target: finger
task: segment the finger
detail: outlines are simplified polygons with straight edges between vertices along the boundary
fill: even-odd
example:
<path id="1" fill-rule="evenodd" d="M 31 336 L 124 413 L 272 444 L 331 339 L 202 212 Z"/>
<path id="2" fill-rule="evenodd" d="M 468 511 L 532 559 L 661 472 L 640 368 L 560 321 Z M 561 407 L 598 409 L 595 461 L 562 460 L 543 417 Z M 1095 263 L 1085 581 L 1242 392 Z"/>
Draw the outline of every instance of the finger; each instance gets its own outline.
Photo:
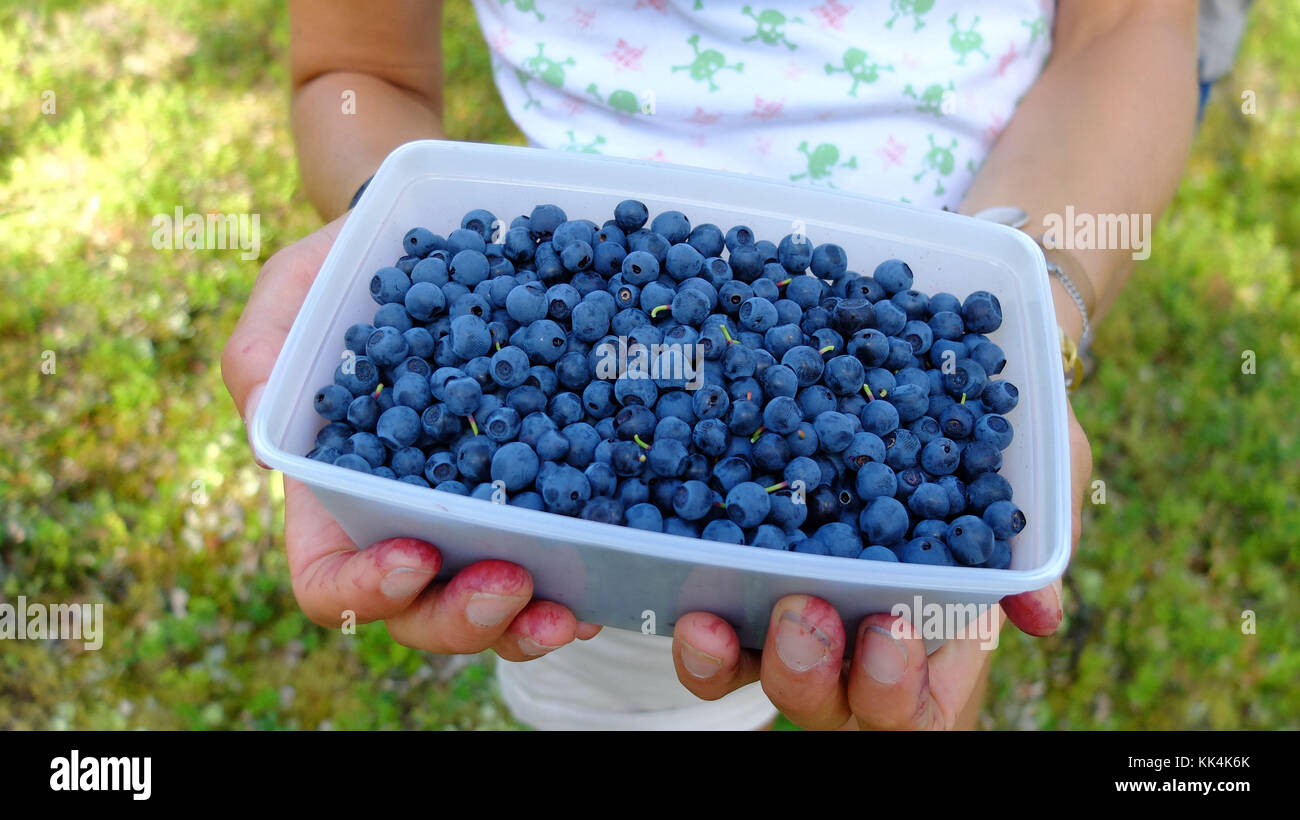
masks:
<path id="1" fill-rule="evenodd" d="M 673 659 L 679 682 L 692 693 L 704 700 L 715 700 L 741 687 L 759 679 L 759 659 L 757 653 L 742 649 L 738 637 L 733 628 L 718 616 L 705 612 L 693 612 L 681 617 L 674 627 Z"/>
<path id="2" fill-rule="evenodd" d="M 1041 636 L 1054 634 L 1063 619 L 1062 583 L 1059 578 L 1052 584 L 1045 588 L 1007 597 L 1001 602 L 1008 618 L 1027 634 Z M 1092 456 L 1090 444 L 1071 407 L 1069 411 L 1069 430 L 1071 457 L 1071 479 L 1073 492 L 1072 509 L 1072 553 L 1077 550 L 1081 532 L 1081 516 L 1083 499 L 1092 471 Z"/>
<path id="3" fill-rule="evenodd" d="M 951 640 L 927 658 L 924 641 L 917 635 L 909 621 L 886 614 L 875 614 L 864 618 L 858 629 L 855 656 L 849 668 L 847 697 L 860 728 L 868 729 L 942 729 L 953 728 L 970 702 L 977 687 L 981 685 L 983 669 L 994 648 L 975 637 Z M 982 614 L 981 634 L 995 634 L 1000 625 L 1000 616 L 995 606 Z"/>
<path id="4" fill-rule="evenodd" d="M 390 635 L 398 642 L 410 647 L 441 654 L 461 654 L 481 652 L 494 646 L 531 599 L 533 586 L 530 574 L 522 567 L 503 561 L 492 559 L 478 562 L 463 569 L 448 582 L 429 586 L 407 610 L 385 621 Z M 548 631 L 533 636 L 541 645 L 553 639 Z"/>
<path id="5" fill-rule="evenodd" d="M 572 642 L 577 636 L 578 621 L 570 610 L 555 602 L 535 600 L 529 603 L 511 622 L 505 633 L 491 646 L 502 659 L 509 661 L 524 661 L 534 659 Z"/>
<path id="6" fill-rule="evenodd" d="M 773 609 L 761 661 L 761 684 L 772 703 L 794 723 L 808 729 L 839 729 L 851 715 L 841 676 L 845 644 L 845 631 L 839 615 L 830 604 L 819 598 L 803 595 L 792 595 L 781 599 Z"/>
<path id="7" fill-rule="evenodd" d="M 577 638 L 580 640 L 589 640 L 597 635 L 602 629 L 601 625 L 583 621 L 578 623 L 577 632 Z"/>
<path id="8" fill-rule="evenodd" d="M 305 485 L 286 477 L 284 481 L 286 512 L 285 538 L 293 589 L 300 607 L 314 623 L 337 628 L 350 611 L 360 623 L 387 618 L 403 611 L 431 583 L 441 566 L 441 554 L 430 544 L 410 538 L 396 538 L 380 542 L 365 549 L 359 549 L 323 508 Z"/>
<path id="9" fill-rule="evenodd" d="M 223 379 L 245 424 L 249 421 L 295 317 L 343 223 L 346 214 L 273 255 L 262 268 L 240 318 L 222 353 L 221 363 Z"/>

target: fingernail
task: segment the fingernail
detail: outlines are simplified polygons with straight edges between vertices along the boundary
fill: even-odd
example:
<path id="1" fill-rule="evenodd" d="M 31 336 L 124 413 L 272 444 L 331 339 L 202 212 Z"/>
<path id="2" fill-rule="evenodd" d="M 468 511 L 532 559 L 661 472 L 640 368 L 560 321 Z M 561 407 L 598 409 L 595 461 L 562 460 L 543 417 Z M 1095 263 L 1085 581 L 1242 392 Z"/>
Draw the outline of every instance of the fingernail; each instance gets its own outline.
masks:
<path id="1" fill-rule="evenodd" d="M 904 675 L 907 659 L 907 647 L 887 630 L 877 625 L 871 625 L 867 630 L 863 644 L 863 651 L 865 655 L 865 669 L 871 678 L 882 684 L 889 685 L 897 683 Z"/>
<path id="2" fill-rule="evenodd" d="M 829 638 L 819 629 L 809 623 L 796 613 L 787 611 L 781 615 L 777 628 L 775 643 L 777 653 L 781 661 L 791 670 L 797 672 L 805 672 L 823 662 L 827 656 L 830 642 Z"/>
<path id="3" fill-rule="evenodd" d="M 517 643 L 520 649 L 524 654 L 535 657 L 548 653 L 560 647 L 541 644 L 529 636 L 525 636 L 518 639 Z"/>
<path id="4" fill-rule="evenodd" d="M 700 679 L 708 679 L 717 673 L 721 667 L 721 659 L 707 653 L 702 652 L 683 641 L 681 645 L 681 655 L 683 666 L 694 677 Z"/>
<path id="5" fill-rule="evenodd" d="M 402 600 L 413 596 L 425 587 L 432 578 L 432 574 L 426 570 L 421 570 L 408 567 L 399 567 L 389 571 L 381 581 L 381 590 L 386 597 L 393 600 Z"/>
<path id="6" fill-rule="evenodd" d="M 496 626 L 515 614 L 525 602 L 523 598 L 516 596 L 507 596 L 488 593 L 476 593 L 470 599 L 465 610 L 467 618 L 476 625 L 484 628 Z"/>

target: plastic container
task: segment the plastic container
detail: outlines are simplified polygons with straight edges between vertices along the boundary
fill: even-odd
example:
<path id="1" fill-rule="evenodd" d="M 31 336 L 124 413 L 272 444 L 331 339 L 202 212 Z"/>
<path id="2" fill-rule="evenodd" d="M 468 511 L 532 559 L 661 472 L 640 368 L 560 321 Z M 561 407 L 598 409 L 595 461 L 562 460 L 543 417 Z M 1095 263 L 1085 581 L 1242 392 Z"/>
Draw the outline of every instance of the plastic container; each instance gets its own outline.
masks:
<path id="1" fill-rule="evenodd" d="M 923 596 L 926 603 L 992 603 L 1009 594 L 1045 587 L 1063 573 L 1070 555 L 1070 507 L 1066 403 L 1056 327 L 1042 252 L 1023 232 L 959 215 L 735 174 L 574 153 L 424 140 L 400 147 L 385 160 L 332 248 L 287 338 L 252 423 L 253 447 L 263 462 L 306 484 L 358 546 L 401 535 L 426 539 L 442 550 L 444 576 L 484 558 L 516 562 L 532 572 L 537 597 L 563 603 L 585 621 L 669 635 L 681 614 L 702 610 L 719 614 L 736 627 L 744 646 L 761 647 L 774 601 L 791 592 L 818 595 L 837 607 L 850 631 L 862 617 Z M 332 380 L 348 325 L 371 319 L 376 308 L 367 288 L 372 273 L 400 257 L 402 235 L 416 225 L 445 234 L 472 208 L 486 208 L 506 221 L 543 203 L 557 203 L 573 218 L 610 219 L 616 202 L 631 197 L 645 202 L 652 214 L 676 208 L 696 223 L 748 224 L 758 237 L 777 241 L 800 221 L 813 243 L 835 242 L 846 248 L 851 269 L 869 273 L 882 260 L 895 256 L 910 263 L 918 290 L 965 295 L 978 288 L 994 292 L 1003 306 L 1004 325 L 991 336 L 1007 353 L 1006 377 L 1021 389 L 1019 406 L 1008 415 L 1016 431 L 1001 468 L 1027 518 L 1027 528 L 1013 540 L 1013 566 L 1007 570 L 921 566 L 790 553 L 654 533 L 502 505 L 365 475 L 305 458 L 323 421 L 313 412 L 313 392 Z"/>

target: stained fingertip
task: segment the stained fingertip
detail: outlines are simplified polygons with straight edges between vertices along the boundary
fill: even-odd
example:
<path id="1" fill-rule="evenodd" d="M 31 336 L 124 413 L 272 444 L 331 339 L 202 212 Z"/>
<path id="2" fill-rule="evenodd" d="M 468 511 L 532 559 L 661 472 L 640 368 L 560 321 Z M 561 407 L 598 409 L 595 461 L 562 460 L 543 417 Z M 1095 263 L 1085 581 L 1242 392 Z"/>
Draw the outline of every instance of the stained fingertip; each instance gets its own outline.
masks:
<path id="1" fill-rule="evenodd" d="M 1059 627 L 1063 618 L 1063 613 L 1059 594 L 1053 586 L 1048 588 L 1006 597 L 1001 602 L 1002 608 L 1010 620 L 1025 633 L 1037 637 L 1044 637 L 1054 634 Z"/>
<path id="2" fill-rule="evenodd" d="M 580 621 L 577 628 L 577 639 L 585 641 L 595 637 L 602 629 L 602 625 Z"/>
<path id="3" fill-rule="evenodd" d="M 577 635 L 578 621 L 571 611 L 561 605 L 547 601 L 533 601 L 517 615 L 506 632 L 494 647 L 500 656 L 509 661 L 523 661 L 543 656 L 573 641 Z"/>

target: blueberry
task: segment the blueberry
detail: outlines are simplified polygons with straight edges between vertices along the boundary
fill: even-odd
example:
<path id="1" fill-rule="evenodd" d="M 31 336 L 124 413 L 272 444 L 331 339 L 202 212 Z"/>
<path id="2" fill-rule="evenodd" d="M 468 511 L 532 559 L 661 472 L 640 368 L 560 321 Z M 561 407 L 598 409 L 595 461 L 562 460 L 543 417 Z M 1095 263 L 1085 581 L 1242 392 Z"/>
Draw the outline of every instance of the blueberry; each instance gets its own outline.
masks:
<path id="1" fill-rule="evenodd" d="M 844 278 L 847 272 L 847 254 L 841 246 L 831 243 L 826 243 L 817 246 L 813 252 L 810 263 L 811 271 L 814 276 L 824 279 L 837 280 Z"/>
<path id="2" fill-rule="evenodd" d="M 369 337 L 366 344 L 366 357 L 380 367 L 394 367 L 402 362 L 409 354 L 409 346 L 402 333 L 396 328 L 390 326 L 378 327 Z"/>
<path id="3" fill-rule="evenodd" d="M 913 283 L 913 272 L 907 264 L 897 259 L 889 259 L 879 264 L 872 275 L 875 281 L 880 284 L 888 295 L 892 295 L 901 291 L 905 291 L 911 288 Z"/>
<path id="4" fill-rule="evenodd" d="M 792 348 L 783 355 L 780 362 L 795 372 L 800 386 L 805 387 L 815 383 L 820 379 L 824 369 L 824 363 L 818 351 L 812 347 L 800 345 Z"/>
<path id="5" fill-rule="evenodd" d="M 536 477 L 540 463 L 538 454 L 529 446 L 521 442 L 511 442 L 501 446 L 491 457 L 490 475 L 493 481 L 503 481 L 507 491 L 512 493 L 522 491 L 530 485 Z"/>
<path id="6" fill-rule="evenodd" d="M 323 388 L 314 395 L 314 407 L 317 413 L 329 421 L 343 421 L 348 415 L 348 411 L 353 398 L 351 391 L 344 387 L 336 384 L 332 384 Z"/>
<path id="7" fill-rule="evenodd" d="M 706 384 L 696 391 L 692 400 L 692 408 L 696 417 L 702 420 L 709 419 L 720 419 L 725 418 L 730 406 L 730 399 L 725 390 L 716 384 Z"/>
<path id="8" fill-rule="evenodd" d="M 860 420 L 865 431 L 873 433 L 882 438 L 898 428 L 900 420 L 898 410 L 887 401 L 878 399 L 867 404 L 861 411 Z"/>
<path id="9" fill-rule="evenodd" d="M 585 475 L 580 471 L 568 465 L 563 465 L 548 473 L 544 481 L 539 478 L 539 488 L 548 511 L 555 512 L 566 515 L 575 515 L 591 496 L 591 487 Z"/>
<path id="10" fill-rule="evenodd" d="M 989 409 L 997 414 L 1004 415 L 1014 409 L 1018 403 L 1018 389 L 1010 382 L 1004 380 L 990 383 L 982 393 L 980 398 Z"/>
<path id="11" fill-rule="evenodd" d="M 948 514 L 948 493 L 937 483 L 923 482 L 911 494 L 908 499 L 907 504 L 911 511 L 922 518 L 937 519 L 942 518 Z"/>
<path id="12" fill-rule="evenodd" d="M 806 236 L 796 236 L 788 233 L 780 242 L 777 249 L 778 263 L 790 274 L 801 274 L 806 271 L 814 255 L 813 246 Z"/>
<path id="13" fill-rule="evenodd" d="M 766 299 L 755 296 L 744 301 L 737 312 L 737 318 L 742 328 L 761 333 L 766 331 L 775 326 L 777 322 L 777 312 L 775 306 Z"/>
<path id="14" fill-rule="evenodd" d="M 846 558 L 857 558 L 863 547 L 860 534 L 855 527 L 843 522 L 830 522 L 819 527 L 812 537 L 826 545 L 830 555 Z"/>
<path id="15" fill-rule="evenodd" d="M 855 298 L 839 301 L 830 313 L 831 322 L 837 331 L 846 336 L 851 336 L 861 330 L 868 329 L 877 323 L 876 308 L 872 303 L 864 299 Z"/>
<path id="16" fill-rule="evenodd" d="M 645 251 L 637 250 L 628 254 L 624 259 L 620 271 L 626 284 L 633 285 L 640 287 L 655 280 L 659 274 L 659 263 L 655 256 Z M 620 295 L 615 293 L 616 299 Z"/>
<path id="17" fill-rule="evenodd" d="M 997 569 L 1006 569 L 1010 567 L 1012 555 L 1010 546 L 1008 542 L 1004 540 L 994 540 L 994 548 L 989 558 L 983 563 L 979 565 L 984 568 Z"/>
<path id="18" fill-rule="evenodd" d="M 653 504 L 642 502 L 627 508 L 625 514 L 626 526 L 653 532 L 664 532 L 664 521 L 661 511 Z"/>
<path id="19" fill-rule="evenodd" d="M 374 300 L 381 305 L 392 303 L 402 303 L 406 293 L 411 285 L 411 281 L 407 274 L 395 267 L 385 267 L 380 269 L 375 273 L 370 282 L 370 292 Z"/>
<path id="20" fill-rule="evenodd" d="M 461 376 L 448 381 L 443 390 L 445 405 L 449 411 L 458 416 L 467 416 L 474 412 L 478 405 L 482 396 L 481 387 L 477 381 L 467 376 Z"/>
<path id="21" fill-rule="evenodd" d="M 898 553 L 899 561 L 906 563 L 945 566 L 950 566 L 954 563 L 948 547 L 940 538 L 934 537 L 913 538 L 902 546 Z"/>
<path id="22" fill-rule="evenodd" d="M 730 489 L 726 495 L 726 511 L 728 518 L 737 525 L 744 528 L 756 527 L 766 519 L 770 510 L 770 498 L 764 487 L 754 482 L 741 482 Z"/>
<path id="23" fill-rule="evenodd" d="M 410 282 L 415 283 L 427 283 L 440 287 L 449 283 L 450 279 L 446 261 L 438 257 L 430 257 L 421 260 L 415 265 L 410 274 Z"/>
<path id="24" fill-rule="evenodd" d="M 575 273 L 589 269 L 594 261 L 594 252 L 589 244 L 584 241 L 575 241 L 565 246 L 560 254 L 561 262 L 567 271 Z"/>
<path id="25" fill-rule="evenodd" d="M 993 413 L 981 415 L 975 424 L 973 434 L 976 440 L 987 442 L 1002 450 L 1009 446 L 1013 438 L 1013 430 L 1011 425 L 1003 416 Z"/>
<path id="26" fill-rule="evenodd" d="M 750 283 L 759 277 L 765 264 L 765 260 L 761 252 L 757 250 L 755 245 L 740 245 L 730 253 L 729 264 L 735 279 L 745 283 Z"/>
<path id="27" fill-rule="evenodd" d="M 596 496 L 588 500 L 583 506 L 579 516 L 583 519 L 607 524 L 620 525 L 624 524 L 624 509 L 622 503 L 612 497 L 604 496 Z"/>
<path id="28" fill-rule="evenodd" d="M 899 560 L 898 556 L 889 548 L 879 545 L 873 545 L 865 548 L 858 554 L 857 558 L 865 560 L 872 560 L 897 563 Z"/>
<path id="29" fill-rule="evenodd" d="M 744 532 L 737 524 L 725 519 L 715 519 L 705 526 L 700 537 L 705 540 L 725 543 L 738 544 L 744 543 Z"/>
<path id="30" fill-rule="evenodd" d="M 853 439 L 855 432 L 851 417 L 834 410 L 827 410 L 816 415 L 814 419 L 814 428 L 819 440 L 822 450 L 829 453 L 839 453 L 847 449 Z"/>
<path id="31" fill-rule="evenodd" d="M 763 524 L 756 528 L 753 535 L 749 541 L 750 546 L 781 551 L 785 551 L 788 546 L 787 536 L 780 527 L 770 524 Z"/>
<path id="32" fill-rule="evenodd" d="M 376 427 L 376 433 L 380 441 L 391 449 L 396 450 L 413 445 L 419 437 L 421 430 L 420 413 L 410 407 L 403 405 L 397 405 L 385 411 L 379 418 Z"/>
<path id="33" fill-rule="evenodd" d="M 709 513 L 713 503 L 713 494 L 708 485 L 700 481 L 687 481 L 678 486 L 672 495 L 672 507 L 677 516 L 689 521 L 695 521 L 703 518 Z"/>
<path id="34" fill-rule="evenodd" d="M 618 228 L 625 234 L 639 230 L 645 225 L 648 218 L 648 210 L 644 204 L 635 200 L 624 200 L 615 207 L 614 214 L 614 220 Z"/>
<path id="35" fill-rule="evenodd" d="M 738 443 L 743 447 L 748 446 L 748 454 L 755 466 L 761 470 L 771 472 L 779 472 L 789 460 L 790 456 L 789 446 L 781 434 L 770 432 L 763 432 L 751 445 L 748 437 L 733 437 L 733 443 Z"/>
<path id="36" fill-rule="evenodd" d="M 996 296 L 986 291 L 975 291 L 967 297 L 962 306 L 962 316 L 966 329 L 973 333 L 980 334 L 990 333 L 998 329 L 1002 322 L 1002 312 L 1000 303 Z"/>
<path id="37" fill-rule="evenodd" d="M 1009 500 L 999 500 L 988 505 L 982 514 L 981 518 L 992 530 L 996 539 L 1009 539 L 1023 530 L 1026 522 L 1023 512 Z"/>
<path id="38" fill-rule="evenodd" d="M 955 472 L 959 464 L 961 452 L 953 440 L 941 437 L 932 440 L 923 447 L 920 457 L 920 464 L 926 472 L 936 476 L 947 475 Z"/>
<path id="39" fill-rule="evenodd" d="M 994 538 L 993 530 L 980 518 L 973 515 L 962 515 L 953 520 L 946 531 L 944 540 L 956 559 L 965 565 L 978 565 L 989 559 L 992 555 Z"/>
<path id="40" fill-rule="evenodd" d="M 944 374 L 944 388 L 954 398 L 967 400 L 980 397 L 988 382 L 986 372 L 980 364 L 971 359 L 960 359 L 954 363 L 952 371 Z"/>
<path id="41" fill-rule="evenodd" d="M 900 428 L 882 437 L 886 447 L 886 464 L 898 471 L 918 465 L 921 446 L 918 438 L 908 430 Z"/>
<path id="42" fill-rule="evenodd" d="M 907 314 L 891 301 L 882 301 L 874 304 L 876 327 L 880 332 L 888 336 L 895 336 L 903 330 L 908 320 Z"/>
<path id="43" fill-rule="evenodd" d="M 393 389 L 394 404 L 409 407 L 418 413 L 422 413 L 432 402 L 432 397 L 427 376 L 411 373 L 407 373 L 396 380 Z"/>
<path id="44" fill-rule="evenodd" d="M 881 496 L 873 499 L 864 507 L 860 515 L 859 522 L 862 531 L 873 544 L 891 544 L 902 539 L 906 533 L 909 522 L 907 511 L 899 501 L 891 496 Z"/>
<path id="45" fill-rule="evenodd" d="M 354 454 L 342 454 L 333 463 L 337 466 L 365 473 L 370 473 L 372 468 L 370 464 L 363 458 Z"/>
<path id="46" fill-rule="evenodd" d="M 688 454 L 687 448 L 681 441 L 671 438 L 656 439 L 646 454 L 647 458 L 647 465 L 652 473 L 659 476 L 672 478 L 680 476 L 684 470 Z"/>

